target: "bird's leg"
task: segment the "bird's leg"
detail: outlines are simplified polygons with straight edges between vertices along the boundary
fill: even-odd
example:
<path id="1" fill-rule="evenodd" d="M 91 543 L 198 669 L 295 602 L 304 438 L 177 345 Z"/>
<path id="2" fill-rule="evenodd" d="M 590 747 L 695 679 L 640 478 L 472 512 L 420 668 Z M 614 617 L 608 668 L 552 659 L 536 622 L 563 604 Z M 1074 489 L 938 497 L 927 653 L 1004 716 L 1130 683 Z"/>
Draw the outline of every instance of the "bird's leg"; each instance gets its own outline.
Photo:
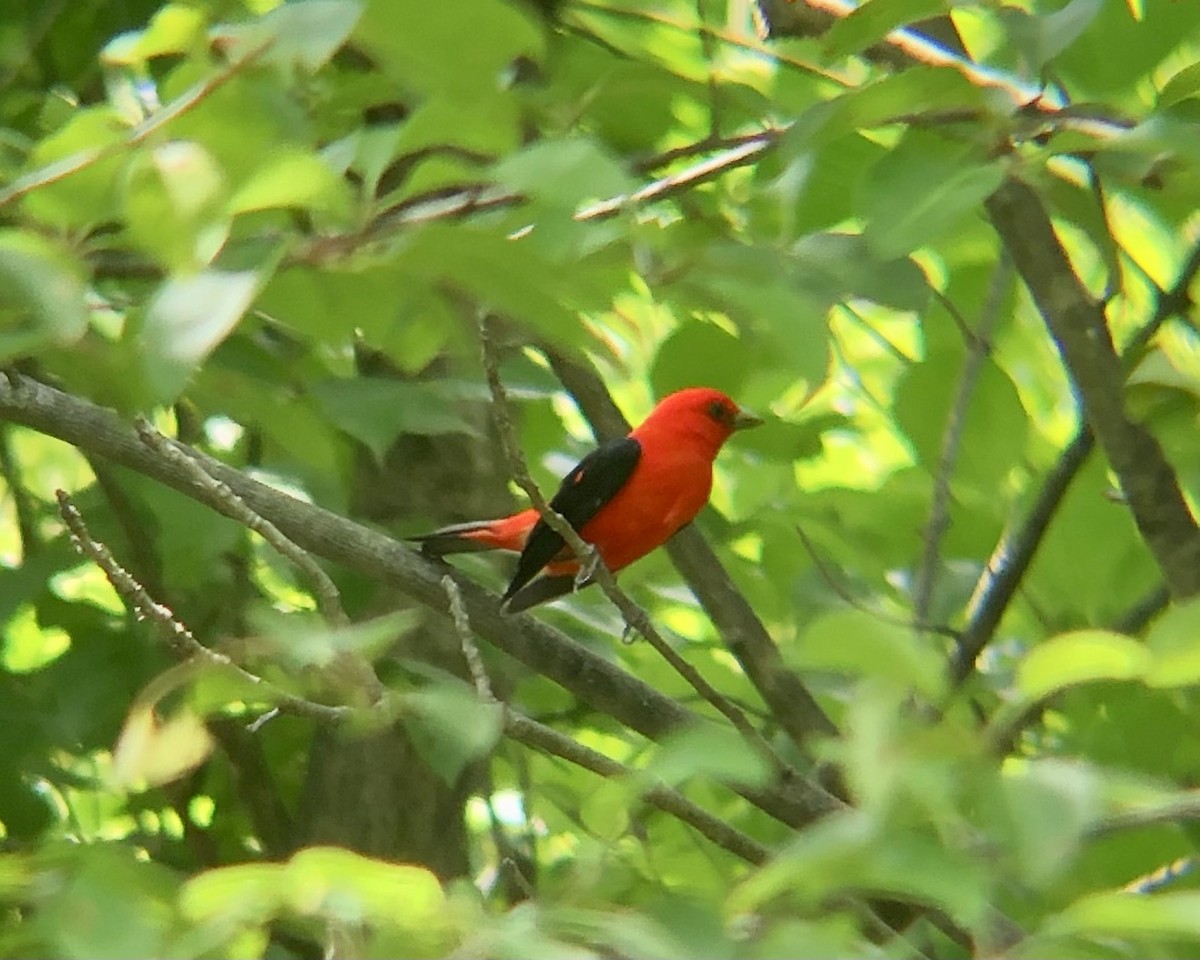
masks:
<path id="1" fill-rule="evenodd" d="M 590 544 L 588 548 L 586 558 L 582 558 L 580 568 L 575 577 L 575 589 L 580 589 L 590 583 L 596 572 L 599 565 L 602 561 L 599 550 L 594 544 Z"/>

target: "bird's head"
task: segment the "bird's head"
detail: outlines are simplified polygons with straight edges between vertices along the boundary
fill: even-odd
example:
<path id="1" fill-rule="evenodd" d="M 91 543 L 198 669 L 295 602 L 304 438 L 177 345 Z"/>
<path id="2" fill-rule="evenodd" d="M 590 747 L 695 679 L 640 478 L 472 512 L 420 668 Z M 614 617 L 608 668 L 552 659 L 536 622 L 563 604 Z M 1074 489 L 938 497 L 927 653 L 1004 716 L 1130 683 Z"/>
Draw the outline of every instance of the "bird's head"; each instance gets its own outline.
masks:
<path id="1" fill-rule="evenodd" d="M 736 431 L 760 425 L 762 419 L 741 408 L 722 391 L 705 387 L 692 387 L 675 392 L 661 400 L 644 422 L 632 434 L 637 437 L 643 437 L 651 433 L 665 433 L 691 437 L 703 444 L 705 449 L 714 457 L 726 440 Z"/>

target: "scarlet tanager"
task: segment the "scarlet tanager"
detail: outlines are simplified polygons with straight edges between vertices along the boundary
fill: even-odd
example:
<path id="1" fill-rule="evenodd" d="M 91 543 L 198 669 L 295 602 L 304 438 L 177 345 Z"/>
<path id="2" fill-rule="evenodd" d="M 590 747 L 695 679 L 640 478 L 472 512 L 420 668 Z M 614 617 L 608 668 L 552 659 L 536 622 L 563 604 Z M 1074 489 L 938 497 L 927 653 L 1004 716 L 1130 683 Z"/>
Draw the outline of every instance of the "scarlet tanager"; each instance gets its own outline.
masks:
<path id="1" fill-rule="evenodd" d="M 659 546 L 694 518 L 707 501 L 711 490 L 713 461 L 724 443 L 735 431 L 762 423 L 759 418 L 739 408 L 726 394 L 712 388 L 689 388 L 664 397 L 643 423 L 624 438 L 606 442 L 588 455 L 565 477 L 550 504 L 590 544 L 594 545 L 606 566 L 615 573 Z M 563 540 L 530 508 L 504 518 L 455 524 L 416 538 L 426 556 L 439 557 L 452 553 L 499 549 L 520 553 L 516 571 L 503 597 L 506 609 L 516 613 L 574 590 L 580 566 Z"/>

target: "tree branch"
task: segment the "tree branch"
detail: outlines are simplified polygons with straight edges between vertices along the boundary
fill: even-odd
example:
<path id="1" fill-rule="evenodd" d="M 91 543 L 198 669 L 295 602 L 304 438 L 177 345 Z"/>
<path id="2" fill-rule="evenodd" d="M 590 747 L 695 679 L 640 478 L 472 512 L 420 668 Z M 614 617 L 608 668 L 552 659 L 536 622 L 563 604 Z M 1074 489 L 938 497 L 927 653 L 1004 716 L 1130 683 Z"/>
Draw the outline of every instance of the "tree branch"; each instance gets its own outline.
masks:
<path id="1" fill-rule="evenodd" d="M 1161 569 L 1173 596 L 1182 599 L 1200 593 L 1200 531 L 1185 501 L 1176 476 L 1156 438 L 1142 425 L 1129 420 L 1124 407 L 1124 371 L 1110 338 L 1103 310 L 1080 283 L 1036 193 L 1022 182 L 1011 178 L 986 201 L 988 213 L 1051 331 L 1080 398 L 1086 417 L 1118 478 L 1142 536 Z"/>
<path id="2" fill-rule="evenodd" d="M 473 637 L 467 612 L 457 584 L 448 575 L 442 579 L 450 603 L 452 618 L 477 691 L 482 700 L 499 705 L 503 710 L 505 735 L 549 755 L 559 757 L 608 779 L 630 779 L 636 775 L 630 768 L 549 727 L 519 713 L 495 697 Z M 711 841 L 751 864 L 762 865 L 770 855 L 765 847 L 690 801 L 677 791 L 660 784 L 651 784 L 641 794 L 646 801 L 691 826 Z"/>
<path id="3" fill-rule="evenodd" d="M 483 364 L 492 400 L 492 410 L 501 442 L 513 479 L 528 496 L 545 523 L 567 543 L 583 569 L 589 570 L 588 579 L 594 580 L 621 613 L 629 629 L 636 630 L 699 695 L 729 721 L 753 748 L 783 777 L 798 776 L 797 772 L 785 763 L 740 709 L 708 683 L 698 670 L 677 653 L 659 632 L 649 616 L 619 585 L 597 549 L 586 543 L 568 521 L 551 507 L 530 475 L 509 411 L 507 394 L 499 374 L 498 360 L 486 318 L 481 318 L 479 328 Z"/>
<path id="4" fill-rule="evenodd" d="M 195 660 L 235 674 L 243 681 L 263 691 L 263 698 L 284 711 L 326 722 L 340 722 L 350 715 L 351 709 L 344 706 L 331 706 L 310 701 L 286 692 L 247 670 L 226 656 L 200 643 L 186 626 L 166 607 L 152 598 L 137 580 L 122 567 L 105 545 L 92 536 L 79 512 L 64 491 L 56 492 L 61 516 L 80 552 L 100 568 L 116 592 L 138 619 L 148 620 L 155 625 L 172 650 L 183 660 Z"/>
<path id="5" fill-rule="evenodd" d="M 761 620 L 730 578 L 713 551 L 693 523 L 680 531 L 666 544 L 670 557 L 771 711 L 774 719 L 798 746 L 807 747 L 814 736 L 834 736 L 838 731 L 799 678 L 785 666 L 778 650 Z M 570 358 L 553 349 L 542 347 L 553 369 L 591 424 L 598 440 L 626 435 L 630 428 L 594 369 L 586 362 Z"/>
<path id="6" fill-rule="evenodd" d="M 467 611 L 478 635 L 537 672 L 548 677 L 590 705 L 650 739 L 660 739 L 668 733 L 699 722 L 697 715 L 564 635 L 530 617 L 508 618 L 500 611 L 495 597 L 476 585 L 455 576 Z M 227 484 L 256 513 L 269 520 L 301 547 L 369 578 L 391 584 L 425 606 L 448 614 L 449 606 L 440 578 L 448 573 L 446 566 L 429 562 L 391 538 L 324 509 L 293 498 L 199 452 L 192 452 L 210 475 Z M 190 473 L 154 454 L 114 413 L 12 372 L 0 376 L 0 418 L 24 425 L 125 466 L 203 503 L 206 496 Z M 808 780 L 799 778 L 776 787 L 759 789 L 741 788 L 737 791 L 769 815 L 796 828 L 841 807 L 839 800 Z"/>
<path id="7" fill-rule="evenodd" d="M 916 624 L 924 624 L 930 621 L 930 608 L 936 583 L 942 540 L 950 524 L 951 479 L 957 460 L 971 398 L 991 348 L 991 334 L 999 318 L 1003 292 L 1011 277 L 1011 265 L 1003 259 L 996 268 L 991 287 L 976 330 L 970 330 L 948 299 L 943 296 L 942 301 L 964 333 L 968 352 L 960 372 L 953 399 L 944 427 L 937 469 L 934 475 L 930 511 L 924 534 L 924 551 L 917 578 L 914 608 Z"/>

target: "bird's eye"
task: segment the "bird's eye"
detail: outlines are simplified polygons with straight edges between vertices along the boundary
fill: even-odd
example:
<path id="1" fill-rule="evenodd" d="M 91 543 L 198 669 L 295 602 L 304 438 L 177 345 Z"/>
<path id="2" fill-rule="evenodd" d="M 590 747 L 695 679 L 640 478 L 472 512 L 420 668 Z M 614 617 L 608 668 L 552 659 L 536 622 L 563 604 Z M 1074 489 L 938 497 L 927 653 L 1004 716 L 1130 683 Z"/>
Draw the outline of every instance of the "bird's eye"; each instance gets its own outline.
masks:
<path id="1" fill-rule="evenodd" d="M 719 400 L 714 400 L 709 404 L 708 411 L 709 414 L 716 422 L 728 425 L 732 423 L 734 418 L 734 411 L 730 409 L 729 405 Z"/>

